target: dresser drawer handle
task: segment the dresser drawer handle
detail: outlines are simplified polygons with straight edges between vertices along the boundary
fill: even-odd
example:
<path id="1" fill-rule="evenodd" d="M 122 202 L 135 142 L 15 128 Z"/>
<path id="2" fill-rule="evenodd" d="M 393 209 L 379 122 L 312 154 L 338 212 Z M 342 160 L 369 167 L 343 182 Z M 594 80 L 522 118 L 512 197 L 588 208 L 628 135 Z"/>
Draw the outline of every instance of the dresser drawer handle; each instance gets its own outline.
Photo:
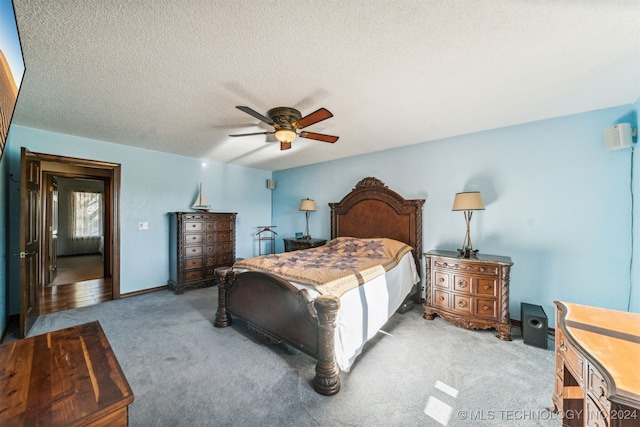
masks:
<path id="1" fill-rule="evenodd" d="M 567 350 L 567 347 L 565 345 L 563 339 L 560 344 L 560 347 L 559 348 L 564 352 L 568 351 Z"/>
<path id="2" fill-rule="evenodd" d="M 192 253 L 193 251 L 194 253 L 198 251 L 196 249 L 192 249 Z"/>
<path id="3" fill-rule="evenodd" d="M 440 301 L 444 301 L 445 299 L 445 297 L 444 296 L 440 296 L 439 299 Z"/>
<path id="4" fill-rule="evenodd" d="M 194 229 L 197 225 L 196 224 L 192 224 L 192 226 Z"/>
<path id="5" fill-rule="evenodd" d="M 489 290 L 491 287 L 488 285 L 484 285 L 483 288 L 485 290 Z"/>
<path id="6" fill-rule="evenodd" d="M 193 236 L 192 239 L 192 240 L 196 240 L 197 238 L 197 236 Z"/>
<path id="7" fill-rule="evenodd" d="M 440 278 L 439 279 L 440 282 L 444 282 L 446 280 L 442 277 Z"/>
<path id="8" fill-rule="evenodd" d="M 468 306 L 467 302 L 463 300 L 459 300 L 458 302 L 458 306 L 465 308 Z"/>
<path id="9" fill-rule="evenodd" d="M 461 279 L 458 283 L 458 286 L 461 288 L 465 288 L 467 285 L 466 281 L 462 280 Z"/>
<path id="10" fill-rule="evenodd" d="M 605 395 L 605 391 L 603 387 L 601 385 L 599 388 L 600 393 L 599 397 L 604 397 Z"/>
<path id="11" fill-rule="evenodd" d="M 490 310 L 490 307 L 486 305 L 485 306 L 484 304 L 483 309 L 486 311 Z"/>

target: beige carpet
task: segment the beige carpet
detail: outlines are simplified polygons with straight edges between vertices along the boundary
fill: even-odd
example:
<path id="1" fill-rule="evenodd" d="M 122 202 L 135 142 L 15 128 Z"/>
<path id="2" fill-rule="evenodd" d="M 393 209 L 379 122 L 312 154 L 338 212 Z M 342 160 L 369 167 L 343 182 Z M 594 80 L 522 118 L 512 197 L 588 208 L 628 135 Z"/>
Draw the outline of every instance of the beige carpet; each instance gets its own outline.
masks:
<path id="1" fill-rule="evenodd" d="M 102 255 L 99 254 L 95 255 L 69 256 L 57 258 L 57 274 L 55 279 L 49 286 L 59 285 L 100 278 L 104 276 L 103 269 L 103 262 Z"/>

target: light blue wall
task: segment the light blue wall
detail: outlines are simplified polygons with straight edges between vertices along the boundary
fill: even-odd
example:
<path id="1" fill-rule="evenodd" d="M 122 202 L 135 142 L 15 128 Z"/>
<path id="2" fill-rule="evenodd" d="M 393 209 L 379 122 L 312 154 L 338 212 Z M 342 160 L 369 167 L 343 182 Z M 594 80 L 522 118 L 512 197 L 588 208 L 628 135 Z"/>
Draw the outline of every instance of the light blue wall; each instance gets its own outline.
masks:
<path id="1" fill-rule="evenodd" d="M 510 315 L 519 320 L 521 301 L 541 305 L 554 325 L 554 299 L 623 310 L 639 308 L 637 303 L 630 304 L 631 270 L 631 150 L 605 151 L 602 130 L 620 121 L 637 120 L 637 104 L 494 130 L 303 167 L 275 172 L 276 189 L 274 193 L 272 224 L 277 225 L 280 237 L 292 236 L 295 232 L 304 230 L 304 214 L 297 210 L 301 198 L 308 197 L 315 199 L 318 210 L 310 215 L 310 234 L 314 237 L 330 238 L 330 211 L 327 203 L 339 201 L 362 177 L 375 176 L 406 198 L 424 198 L 424 250 L 435 248 L 454 250 L 462 245 L 465 228 L 462 212 L 451 212 L 454 194 L 461 191 L 480 190 L 487 210 L 475 213 L 471 224 L 474 246 L 483 253 L 510 256 L 515 264 L 512 270 L 510 292 Z M 636 298 L 640 280 L 636 278 L 633 287 Z M 336 146 L 349 144 L 349 140 L 340 140 Z M 280 238 L 277 250 L 284 249 Z"/>
<path id="2" fill-rule="evenodd" d="M 6 328 L 6 316 L 20 311 L 16 277 L 19 261 L 8 255 L 18 250 L 19 184 L 9 181 L 8 174 L 19 176 L 19 154 L 21 145 L 39 152 L 122 163 L 121 240 L 121 291 L 125 293 L 165 285 L 168 275 L 168 234 L 166 212 L 189 209 L 201 180 L 214 211 L 238 211 L 237 256 L 246 258 L 257 254 L 256 225 L 277 224 L 279 252 L 283 250 L 282 238 L 305 230 L 304 214 L 297 210 L 301 198 L 315 198 L 318 210 L 310 215 L 311 236 L 328 238 L 330 233 L 328 202 L 339 201 L 362 177 L 375 176 L 407 198 L 426 198 L 424 213 L 424 249 L 457 249 L 465 236 L 462 213 L 449 211 L 456 191 L 481 190 L 488 209 L 474 214 L 472 225 L 473 245 L 484 253 L 511 256 L 515 263 L 511 275 L 510 316 L 518 320 L 520 301 L 542 305 L 553 323 L 553 300 L 563 300 L 623 310 L 640 311 L 640 162 L 638 154 L 628 149 L 606 152 L 602 137 L 602 129 L 625 120 L 637 128 L 640 99 L 631 105 L 500 129 L 299 168 L 274 172 L 273 212 L 271 216 L 272 192 L 264 187 L 269 172 L 209 162 L 204 169 L 200 160 L 12 125 L 5 153 L 0 163 L 0 256 L 6 261 L 0 265 L 0 332 Z M 631 235 L 631 166 L 633 162 L 634 258 L 630 271 Z M 138 231 L 138 221 L 149 221 L 149 231 Z"/>
<path id="3" fill-rule="evenodd" d="M 202 160 L 29 128 L 11 126 L 8 149 L 4 155 L 9 162 L 9 173 L 20 176 L 20 147 L 24 146 L 31 151 L 117 163 L 121 164 L 120 234 L 121 240 L 121 294 L 167 285 L 169 274 L 168 260 L 169 244 L 168 211 L 188 211 L 197 194 L 199 183 L 203 183 L 204 190 L 214 212 L 237 212 L 237 257 L 249 257 L 257 254 L 256 227 L 271 222 L 271 193 L 266 187 L 266 179 L 271 178 L 270 172 L 208 161 L 204 167 Z M 19 185 L 12 182 L 9 189 L 9 201 L 10 243 L 8 252 L 19 251 Z M 19 313 L 19 259 L 10 259 L 9 296 L 10 314 Z M 149 230 L 138 230 L 140 221 L 148 221 Z"/>

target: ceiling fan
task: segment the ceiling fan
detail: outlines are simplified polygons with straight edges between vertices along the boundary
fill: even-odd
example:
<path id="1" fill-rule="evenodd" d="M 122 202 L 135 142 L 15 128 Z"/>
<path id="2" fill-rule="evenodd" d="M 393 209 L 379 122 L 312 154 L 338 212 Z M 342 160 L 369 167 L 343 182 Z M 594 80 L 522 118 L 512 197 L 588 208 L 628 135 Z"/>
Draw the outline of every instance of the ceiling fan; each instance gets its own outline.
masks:
<path id="1" fill-rule="evenodd" d="M 280 142 L 280 150 L 286 150 L 291 148 L 291 142 L 298 136 L 304 138 L 317 140 L 330 143 L 335 143 L 340 137 L 304 131 L 299 132 L 297 131 L 334 116 L 326 108 L 321 108 L 308 115 L 303 118 L 299 111 L 293 108 L 287 107 L 278 107 L 271 109 L 267 112 L 267 117 L 246 106 L 237 106 L 238 109 L 274 127 L 274 131 L 228 135 L 232 137 L 238 137 L 254 135 L 266 135 L 275 134 L 276 139 Z"/>

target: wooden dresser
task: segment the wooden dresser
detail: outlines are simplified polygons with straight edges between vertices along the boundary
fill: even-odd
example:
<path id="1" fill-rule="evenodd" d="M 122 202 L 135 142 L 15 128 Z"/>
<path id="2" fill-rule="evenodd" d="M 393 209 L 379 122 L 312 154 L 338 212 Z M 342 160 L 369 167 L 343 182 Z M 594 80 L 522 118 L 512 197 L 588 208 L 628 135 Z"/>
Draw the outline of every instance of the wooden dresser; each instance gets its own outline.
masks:
<path id="1" fill-rule="evenodd" d="M 214 271 L 216 267 L 231 266 L 235 260 L 235 227 L 236 213 L 179 212 L 170 213 L 170 277 L 168 283 L 169 288 L 175 290 L 175 294 L 182 294 L 185 288 L 210 286 L 215 285 L 215 278 Z"/>
<path id="2" fill-rule="evenodd" d="M 473 329 L 496 329 L 498 339 L 511 341 L 511 328 L 509 314 L 509 276 L 512 263 L 509 257 L 479 254 L 477 258 L 462 259 L 457 252 L 433 250 L 424 254 L 426 262 L 426 290 L 424 306 L 424 319 L 433 320 L 436 314 L 458 326 Z"/>
<path id="3" fill-rule="evenodd" d="M 119 427 L 128 425 L 128 407 L 134 400 L 134 396 L 121 368 L 99 323 L 96 321 L 0 345 L 0 426 L 109 426 Z"/>
<path id="4" fill-rule="evenodd" d="M 326 239 L 321 239 L 309 238 L 307 239 L 283 238 L 284 244 L 285 252 L 287 252 L 305 249 L 313 248 L 325 245 L 327 241 Z"/>
<path id="5" fill-rule="evenodd" d="M 555 388 L 553 399 L 555 410 L 562 414 L 562 426 L 591 426 L 596 427 L 640 426 L 640 314 L 631 313 L 556 301 Z"/>

